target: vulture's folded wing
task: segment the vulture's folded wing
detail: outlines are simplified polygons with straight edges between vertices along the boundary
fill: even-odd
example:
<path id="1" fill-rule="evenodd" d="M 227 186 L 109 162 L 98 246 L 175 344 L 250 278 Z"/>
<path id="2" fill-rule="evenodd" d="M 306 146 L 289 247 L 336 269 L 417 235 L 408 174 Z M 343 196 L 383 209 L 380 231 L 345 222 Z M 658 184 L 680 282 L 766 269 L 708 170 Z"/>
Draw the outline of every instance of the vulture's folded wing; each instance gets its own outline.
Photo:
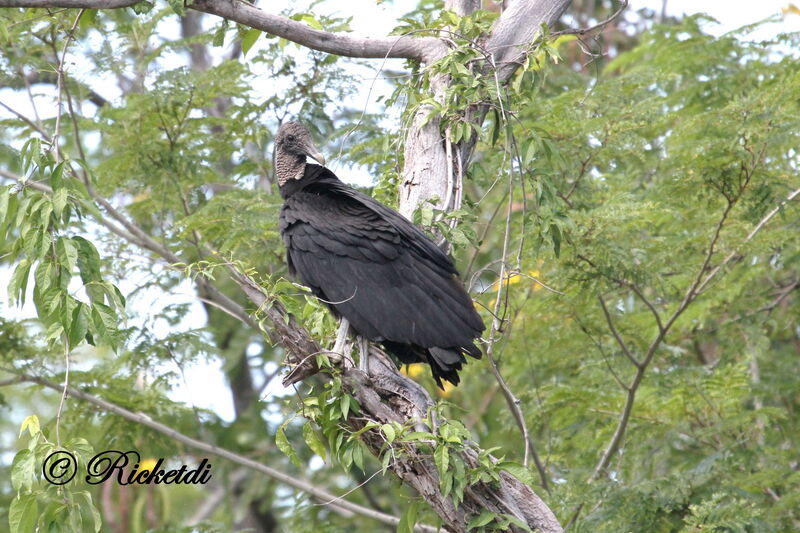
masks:
<path id="1" fill-rule="evenodd" d="M 326 169 L 328 175 L 287 198 L 281 214 L 281 227 L 287 247 L 290 269 L 337 313 L 348 319 L 356 331 L 372 340 L 407 343 L 425 347 L 447 347 L 470 346 L 484 327 L 461 283 L 449 258 L 417 228 L 397 213 L 342 183 Z"/>

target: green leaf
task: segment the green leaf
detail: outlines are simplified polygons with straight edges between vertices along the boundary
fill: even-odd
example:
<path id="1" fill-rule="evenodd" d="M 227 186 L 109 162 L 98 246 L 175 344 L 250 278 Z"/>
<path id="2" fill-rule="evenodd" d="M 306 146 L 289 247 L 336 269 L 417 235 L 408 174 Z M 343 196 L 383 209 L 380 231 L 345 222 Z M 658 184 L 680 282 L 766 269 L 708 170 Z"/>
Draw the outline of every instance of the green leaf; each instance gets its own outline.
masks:
<path id="1" fill-rule="evenodd" d="M 93 503 L 91 494 L 87 491 L 78 491 L 75 495 L 84 501 L 84 505 L 81 506 L 92 519 L 95 533 L 99 533 L 102 526 L 102 519 L 99 511 Z"/>
<path id="2" fill-rule="evenodd" d="M 37 137 L 33 137 L 26 141 L 20 151 L 20 164 L 24 174 L 32 171 L 32 165 L 40 160 L 42 151 L 41 146 L 41 140 Z"/>
<path id="3" fill-rule="evenodd" d="M 535 156 L 536 155 L 537 143 L 536 139 L 531 139 L 527 144 L 524 152 L 523 161 L 523 166 L 525 167 L 529 166 L 529 165 Z"/>
<path id="4" fill-rule="evenodd" d="M 403 435 L 402 440 L 405 442 L 417 440 L 434 440 L 435 436 L 429 432 L 411 432 Z"/>
<path id="5" fill-rule="evenodd" d="M 19 494 L 12 501 L 8 513 L 10 529 L 10 533 L 33 533 L 38 517 L 38 505 L 35 493 L 28 494 Z"/>
<path id="6" fill-rule="evenodd" d="M 62 178 L 65 165 L 63 161 L 54 166 L 50 176 L 51 186 L 54 191 L 60 190 L 63 186 L 63 178 Z"/>
<path id="7" fill-rule="evenodd" d="M 278 447 L 290 460 L 296 467 L 301 468 L 303 467 L 301 462 L 297 454 L 289 442 L 285 434 L 285 427 L 289 421 L 287 421 L 278 428 L 275 440 Z"/>
<path id="8" fill-rule="evenodd" d="M 89 311 L 87 306 L 81 302 L 73 310 L 71 314 L 71 320 L 67 329 L 68 341 L 68 345 L 70 350 L 80 344 L 85 338 L 88 331 L 89 323 Z"/>
<path id="9" fill-rule="evenodd" d="M 223 47 L 225 38 L 228 28 L 229 30 L 229 23 L 228 19 L 222 19 L 222 21 L 218 28 L 215 31 L 212 41 L 212 46 L 217 47 Z"/>
<path id="10" fill-rule="evenodd" d="M 385 474 L 388 469 L 393 456 L 392 450 L 391 449 L 387 449 L 382 458 L 382 473 Z"/>
<path id="11" fill-rule="evenodd" d="M 443 444 L 439 444 L 434 452 L 434 458 L 436 466 L 440 473 L 440 475 L 444 475 L 448 471 L 449 465 L 449 450 L 447 446 Z"/>
<path id="12" fill-rule="evenodd" d="M 45 340 L 50 343 L 54 343 L 59 340 L 64 332 L 63 325 L 59 322 L 53 322 L 48 328 L 45 333 Z"/>
<path id="13" fill-rule="evenodd" d="M 246 32 L 242 38 L 241 42 L 241 46 L 243 55 L 247 54 L 262 33 L 259 29 L 251 29 Z"/>
<path id="14" fill-rule="evenodd" d="M 52 200 L 53 207 L 53 211 L 56 216 L 56 218 L 60 220 L 64 209 L 67 204 L 68 198 L 68 190 L 65 188 L 60 188 L 54 192 Z"/>
<path id="15" fill-rule="evenodd" d="M 94 329 L 100 337 L 100 341 L 109 345 L 112 349 L 116 350 L 117 321 L 117 317 L 111 308 L 99 302 L 93 302 L 91 311 L 92 322 Z"/>
<path id="16" fill-rule="evenodd" d="M 27 258 L 23 258 L 17 265 L 13 273 L 8 286 L 8 295 L 10 300 L 19 304 L 20 306 L 24 304 L 29 274 L 31 267 L 31 263 Z"/>
<path id="17" fill-rule="evenodd" d="M 185 16 L 186 12 L 185 0 L 167 0 L 174 13 L 180 16 Z"/>
<path id="18" fill-rule="evenodd" d="M 397 533 L 413 533 L 417 521 L 417 517 L 420 504 L 418 501 L 412 501 L 406 508 L 399 521 L 397 528 Z"/>
<path id="19" fill-rule="evenodd" d="M 394 427 L 390 423 L 386 423 L 381 426 L 382 432 L 386 438 L 387 443 L 391 444 L 395 440 L 395 436 L 396 436 Z"/>
<path id="20" fill-rule="evenodd" d="M 57 280 L 56 269 L 55 265 L 49 260 L 45 259 L 45 260 L 40 261 L 34 273 L 35 286 L 37 291 L 43 293 L 53 286 Z"/>
<path id="21" fill-rule="evenodd" d="M 91 302 L 103 302 L 104 291 L 99 282 L 103 282 L 100 272 L 100 257 L 94 245 L 89 241 L 82 237 L 76 236 L 71 239 L 77 244 L 78 252 L 78 265 L 82 282 Z"/>
<path id="22" fill-rule="evenodd" d="M 554 224 L 550 226 L 550 232 L 555 256 L 558 257 L 560 256 L 561 244 L 561 230 L 559 226 Z"/>
<path id="23" fill-rule="evenodd" d="M 344 393 L 339 400 L 341 414 L 343 419 L 347 418 L 350 411 L 350 396 Z"/>
<path id="24" fill-rule="evenodd" d="M 511 461 L 501 461 L 496 464 L 496 468 L 499 470 L 503 470 L 507 472 L 524 483 L 530 486 L 535 486 L 536 480 L 531 471 L 523 465 L 519 463 Z"/>
<path id="25" fill-rule="evenodd" d="M 325 446 L 316 429 L 312 427 L 312 423 L 309 421 L 303 425 L 303 436 L 305 441 L 311 450 L 325 461 L 327 455 Z"/>
<path id="26" fill-rule="evenodd" d="M 36 457 L 34 452 L 26 448 L 19 451 L 15 456 L 12 462 L 11 471 L 11 483 L 15 491 L 31 490 L 34 478 L 36 467 Z"/>
<path id="27" fill-rule="evenodd" d="M 355 466 L 359 468 L 364 473 L 364 464 L 363 449 L 361 445 L 356 441 L 353 447 L 353 462 Z"/>
<path id="28" fill-rule="evenodd" d="M 470 530 L 484 526 L 490 523 L 497 518 L 497 514 L 493 512 L 488 510 L 483 510 L 480 515 L 476 516 L 469 520 L 467 524 L 467 530 Z"/>
<path id="29" fill-rule="evenodd" d="M 5 223 L 6 218 L 8 214 L 8 208 L 10 196 L 10 187 L 3 187 L 0 190 L 0 223 Z"/>
<path id="30" fill-rule="evenodd" d="M 503 128 L 501 120 L 501 115 L 497 109 L 492 109 L 494 118 L 492 129 L 491 143 L 492 147 L 496 145 L 499 138 L 500 133 Z"/>
<path id="31" fill-rule="evenodd" d="M 74 272 L 78 262 L 78 248 L 71 238 L 65 237 L 59 237 L 56 243 L 56 252 L 59 262 L 66 271 L 69 276 Z"/>
<path id="32" fill-rule="evenodd" d="M 80 18 L 79 27 L 81 32 L 85 32 L 94 25 L 97 17 L 98 11 L 97 9 L 85 9 L 83 16 Z"/>
<path id="33" fill-rule="evenodd" d="M 313 29 L 322 30 L 323 28 L 322 24 L 312 14 L 308 13 L 298 13 L 291 16 L 290 18 L 297 21 L 303 22 Z"/>
<path id="34" fill-rule="evenodd" d="M 33 437 L 40 432 L 40 425 L 38 417 L 35 413 L 25 418 L 22 423 L 19 435 L 20 438 L 27 428 L 29 432 L 31 437 Z"/>

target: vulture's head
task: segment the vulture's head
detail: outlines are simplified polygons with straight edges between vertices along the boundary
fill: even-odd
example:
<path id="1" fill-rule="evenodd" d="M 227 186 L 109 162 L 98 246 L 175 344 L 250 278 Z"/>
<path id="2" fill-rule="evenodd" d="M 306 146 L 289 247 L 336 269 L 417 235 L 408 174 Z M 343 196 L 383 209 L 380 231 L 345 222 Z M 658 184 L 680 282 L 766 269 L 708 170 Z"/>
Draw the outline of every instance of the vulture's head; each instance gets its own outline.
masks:
<path id="1" fill-rule="evenodd" d="M 282 124 L 278 131 L 275 140 L 277 156 L 289 156 L 295 159 L 304 159 L 307 155 L 323 165 L 325 164 L 325 159 L 316 147 L 309 132 L 304 126 L 297 122 L 292 121 Z"/>

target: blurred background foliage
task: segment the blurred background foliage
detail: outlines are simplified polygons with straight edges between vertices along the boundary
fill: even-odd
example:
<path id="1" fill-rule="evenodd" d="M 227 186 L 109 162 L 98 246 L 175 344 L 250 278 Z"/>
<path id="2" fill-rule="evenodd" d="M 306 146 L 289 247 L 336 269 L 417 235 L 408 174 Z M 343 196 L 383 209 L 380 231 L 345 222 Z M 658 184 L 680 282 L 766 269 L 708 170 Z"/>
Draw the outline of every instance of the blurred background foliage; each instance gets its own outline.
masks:
<path id="1" fill-rule="evenodd" d="M 276 389 L 283 353 L 263 335 L 217 308 L 194 279 L 209 275 L 218 289 L 253 310 L 219 266 L 231 260 L 250 268 L 323 343 L 333 342 L 334 322 L 301 288 L 279 281 L 287 274 L 276 223 L 280 201 L 271 166 L 272 134 L 284 119 L 302 118 L 346 182 L 350 172 L 373 177 L 365 188 L 387 203 L 393 202 L 402 165 L 403 113 L 423 96 L 419 66 L 397 64 L 383 71 L 395 95 L 363 109 L 369 79 L 357 75 L 364 63 L 317 52 L 223 22 L 156 3 L 149 11 L 85 12 L 73 32 L 76 10 L 4 10 L 0 28 L 0 96 L 4 106 L 0 142 L 2 263 L 10 289 L 0 328 L 0 524 L 31 515 L 12 500 L 37 506 L 40 530 L 103 531 L 393 531 L 365 517 L 337 512 L 256 472 L 213 458 L 213 482 L 206 486 L 73 486 L 64 493 L 34 477 L 32 462 L 56 443 L 90 457 L 93 451 L 137 449 L 145 457 L 197 465 L 204 456 L 162 434 L 70 397 L 55 435 L 59 393 L 21 380 L 20 375 L 63 381 L 68 353 L 71 385 L 199 439 L 300 477 L 368 507 L 400 516 L 415 497 L 368 458 L 364 470 L 317 457 L 305 444 L 300 417 L 284 427 L 302 467 L 298 469 L 275 445 L 276 432 L 314 389 Z M 533 470 L 537 490 L 571 531 L 788 531 L 800 529 L 799 410 L 800 406 L 800 230 L 798 201 L 782 203 L 799 186 L 800 80 L 796 33 L 753 41 L 753 26 L 715 38 L 706 33 L 702 15 L 677 21 L 643 10 L 620 18 L 593 37 L 556 36 L 546 60 L 526 70 L 502 96 L 505 116 L 489 113 L 465 181 L 467 207 L 453 218 L 465 226 L 454 241 L 454 255 L 488 325 L 499 286 L 504 288 L 502 336 L 493 349 L 501 371 L 519 400 L 548 481 L 549 492 Z M 437 392 L 449 417 L 460 420 L 483 447 L 520 462 L 524 450 L 520 432 L 484 359 L 466 366 L 460 387 Z M 175 399 L 173 389 L 194 387 L 183 370 L 220 368 L 234 411 L 227 415 Z M 91 193 L 104 198 L 180 261 L 168 261 L 142 246 L 129 229 L 113 232 L 97 220 L 113 218 Z M 584 27 L 605 18 L 618 7 L 605 0 L 576 2 L 567 17 Z M 425 1 L 397 26 L 437 25 L 441 3 Z M 349 21 L 311 11 L 297 19 L 333 31 L 346 31 Z M 623 438 L 611 445 L 627 400 L 634 400 Z M 404 369 L 433 391 L 427 369 Z M 56 67 L 65 56 L 69 74 L 60 82 Z M 435 522 L 422 506 L 420 521 Z M 36 93 L 37 110 L 24 101 Z M 603 451 L 611 452 L 597 474 Z M 48 141 L 58 131 L 58 148 Z"/>

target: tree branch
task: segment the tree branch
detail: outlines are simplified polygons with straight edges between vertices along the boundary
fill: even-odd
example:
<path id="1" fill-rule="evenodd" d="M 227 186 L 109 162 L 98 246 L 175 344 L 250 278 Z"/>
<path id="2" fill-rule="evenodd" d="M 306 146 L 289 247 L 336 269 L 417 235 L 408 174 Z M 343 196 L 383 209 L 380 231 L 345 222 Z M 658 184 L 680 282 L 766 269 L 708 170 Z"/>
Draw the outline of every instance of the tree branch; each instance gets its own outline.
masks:
<path id="1" fill-rule="evenodd" d="M 198 0 L 186 6 L 191 9 L 222 17 L 291 41 L 311 49 L 347 57 L 370 58 L 401 58 L 425 61 L 445 45 L 438 39 L 433 37 L 394 36 L 382 38 L 361 38 L 314 29 L 301 22 L 265 12 L 251 4 L 240 0 Z M 140 0 L 0 0 L 0 7 L 13 8 L 72 8 L 113 9 L 126 8 L 135 4 Z"/>
<path id="2" fill-rule="evenodd" d="M 7 8 L 73 8 L 104 9 L 116 9 L 130 7 L 141 0 L 0 0 L 0 7 Z"/>
<path id="3" fill-rule="evenodd" d="M 381 38 L 360 38 L 313 29 L 301 22 L 265 12 L 250 4 L 240 0 L 197 0 L 189 8 L 216 15 L 283 38 L 315 50 L 348 57 L 371 58 L 400 58 L 426 60 L 431 52 L 445 46 L 438 39 L 431 37 L 416 38 L 407 36 L 396 36 Z"/>
<path id="4" fill-rule="evenodd" d="M 496 22 L 486 44 L 486 48 L 492 55 L 494 63 L 498 69 L 498 78 L 503 82 L 507 81 L 522 62 L 527 52 L 526 48 L 533 43 L 534 39 L 541 31 L 541 24 L 551 25 L 557 21 L 570 4 L 572 0 L 515 0 L 501 15 Z"/>
<path id="5" fill-rule="evenodd" d="M 765 216 L 758 223 L 742 242 L 741 245 L 748 243 L 786 204 L 792 201 L 800 195 L 800 189 L 797 189 L 792 192 Z M 708 284 L 718 272 L 728 264 L 738 254 L 738 248 L 730 252 L 720 264 L 713 268 L 702 282 L 696 288 L 697 294 L 701 293 L 706 289 Z"/>

